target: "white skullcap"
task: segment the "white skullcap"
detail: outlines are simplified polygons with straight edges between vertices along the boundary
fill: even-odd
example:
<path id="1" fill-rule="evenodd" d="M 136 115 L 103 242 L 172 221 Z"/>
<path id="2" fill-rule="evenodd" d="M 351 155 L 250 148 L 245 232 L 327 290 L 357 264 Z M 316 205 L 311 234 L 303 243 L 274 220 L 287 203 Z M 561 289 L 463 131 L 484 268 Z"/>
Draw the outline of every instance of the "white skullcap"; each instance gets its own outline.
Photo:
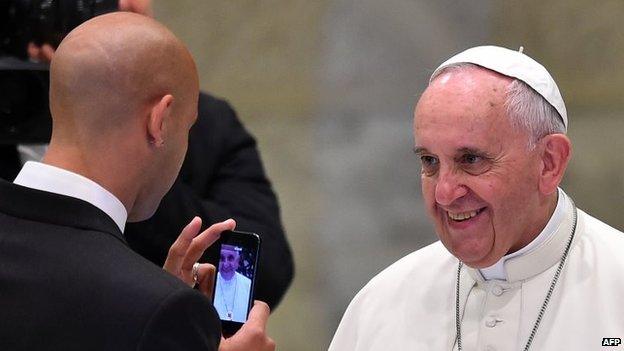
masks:
<path id="1" fill-rule="evenodd" d="M 440 65 L 434 72 L 431 77 L 435 77 L 440 70 L 450 65 L 460 63 L 471 63 L 491 70 L 510 77 L 518 79 L 527 84 L 543 97 L 548 103 L 554 107 L 561 117 L 567 130 L 568 125 L 567 112 L 563 99 L 557 86 L 554 80 L 547 70 L 540 64 L 531 58 L 520 51 L 516 51 L 496 46 L 481 46 L 468 49 L 452 57 Z"/>

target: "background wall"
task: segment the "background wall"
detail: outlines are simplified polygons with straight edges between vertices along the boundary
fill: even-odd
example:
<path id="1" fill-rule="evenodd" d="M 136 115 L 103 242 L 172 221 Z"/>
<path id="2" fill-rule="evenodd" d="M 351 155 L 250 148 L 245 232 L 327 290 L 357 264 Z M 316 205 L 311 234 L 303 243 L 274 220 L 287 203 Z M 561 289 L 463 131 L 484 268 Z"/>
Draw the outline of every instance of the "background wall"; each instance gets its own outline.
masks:
<path id="1" fill-rule="evenodd" d="M 620 136 L 624 130 L 624 105 L 620 92 L 624 84 L 624 34 L 618 21 L 624 13 L 624 2 L 617 0 L 570 0 L 501 2 L 484 0 L 472 2 L 407 0 L 291 0 L 175 1 L 154 0 L 155 15 L 187 43 L 198 62 L 202 89 L 230 100 L 249 130 L 257 137 L 267 170 L 281 201 L 284 223 L 295 255 L 297 274 L 291 289 L 270 320 L 269 333 L 277 340 L 279 350 L 325 350 L 349 300 L 372 276 L 402 256 L 436 240 L 421 203 L 418 162 L 413 155 L 411 129 L 412 109 L 432 70 L 445 59 L 464 48 L 489 43 L 514 48 L 525 46 L 525 52 L 545 65 L 555 77 L 567 103 L 575 152 L 563 186 L 582 208 L 618 228 L 624 230 L 624 141 Z"/>

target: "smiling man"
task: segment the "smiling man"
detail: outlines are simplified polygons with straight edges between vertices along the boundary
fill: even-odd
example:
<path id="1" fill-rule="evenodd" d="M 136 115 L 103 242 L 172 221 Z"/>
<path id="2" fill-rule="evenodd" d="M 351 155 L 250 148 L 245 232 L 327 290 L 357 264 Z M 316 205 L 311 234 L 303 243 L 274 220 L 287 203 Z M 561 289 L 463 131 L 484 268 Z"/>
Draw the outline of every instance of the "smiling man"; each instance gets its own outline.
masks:
<path id="1" fill-rule="evenodd" d="M 624 234 L 577 209 L 572 199 L 558 188 L 571 156 L 571 142 L 565 134 L 568 122 L 566 109 L 557 85 L 543 66 L 522 53 L 498 47 L 484 46 L 466 50 L 443 63 L 433 74 L 415 109 L 414 122 L 415 151 L 422 163 L 421 179 L 424 202 L 441 240 L 400 260 L 369 282 L 350 304 L 330 346 L 330 350 L 529 350 L 598 350 L 604 337 L 624 337 L 624 320 L 621 316 L 624 261 Z"/>

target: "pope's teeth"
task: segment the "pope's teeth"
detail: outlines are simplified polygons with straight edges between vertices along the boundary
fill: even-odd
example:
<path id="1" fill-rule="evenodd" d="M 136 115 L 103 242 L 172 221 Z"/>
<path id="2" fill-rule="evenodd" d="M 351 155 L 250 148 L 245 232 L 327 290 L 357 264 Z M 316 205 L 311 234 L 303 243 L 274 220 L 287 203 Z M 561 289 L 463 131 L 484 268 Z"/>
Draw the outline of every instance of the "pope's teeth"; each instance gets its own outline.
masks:
<path id="1" fill-rule="evenodd" d="M 479 211 L 470 211 L 468 212 L 454 213 L 448 212 L 447 211 L 448 215 L 452 220 L 459 221 L 465 220 L 476 216 L 478 212 Z"/>

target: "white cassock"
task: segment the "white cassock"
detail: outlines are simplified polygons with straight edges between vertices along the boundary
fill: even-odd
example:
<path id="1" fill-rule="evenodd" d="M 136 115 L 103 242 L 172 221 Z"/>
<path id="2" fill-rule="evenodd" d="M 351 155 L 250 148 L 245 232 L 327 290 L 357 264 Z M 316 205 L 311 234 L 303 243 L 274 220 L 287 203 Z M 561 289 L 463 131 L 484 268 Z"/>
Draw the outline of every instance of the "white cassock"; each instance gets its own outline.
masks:
<path id="1" fill-rule="evenodd" d="M 330 351 L 399 350 L 457 350 L 456 335 L 456 288 L 458 260 L 438 241 L 403 258 L 374 277 L 354 298 L 347 309 L 329 347 Z M 528 340 L 573 228 L 573 205 L 560 189 L 557 209 L 541 234 L 519 255 L 504 258 L 490 269 L 478 270 L 464 266 L 460 274 L 460 305 L 462 350 L 522 350 Z M 578 209 L 577 228 L 568 257 L 531 346 L 530 350 L 614 350 L 622 347 L 603 347 L 603 338 L 624 338 L 624 234 Z M 501 275 L 499 279 L 484 280 L 484 276 Z"/>
<path id="2" fill-rule="evenodd" d="M 222 278 L 220 272 L 217 276 L 217 282 L 215 290 L 215 294 L 214 305 L 219 315 L 222 320 L 230 320 L 238 322 L 245 322 L 247 318 L 248 307 L 251 284 L 251 280 L 240 273 L 236 272 L 233 278 L 228 281 Z"/>

